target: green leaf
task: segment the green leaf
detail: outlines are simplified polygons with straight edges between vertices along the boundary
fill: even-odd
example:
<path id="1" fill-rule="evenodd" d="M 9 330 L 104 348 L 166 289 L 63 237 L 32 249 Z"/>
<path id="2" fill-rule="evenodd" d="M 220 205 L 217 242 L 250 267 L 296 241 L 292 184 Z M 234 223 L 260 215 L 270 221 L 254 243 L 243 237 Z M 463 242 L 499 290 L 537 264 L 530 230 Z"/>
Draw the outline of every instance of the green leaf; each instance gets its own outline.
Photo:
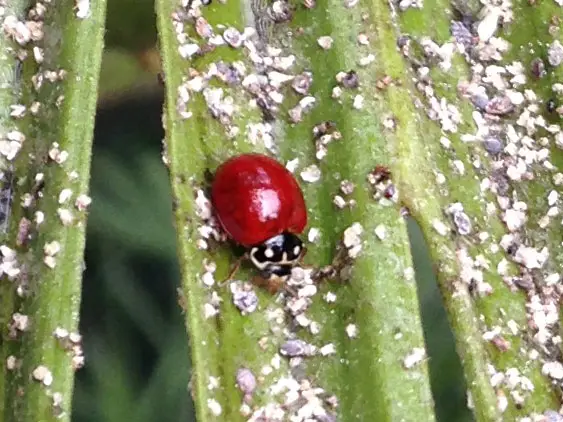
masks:
<path id="1" fill-rule="evenodd" d="M 506 38 L 508 50 L 501 60 L 477 60 L 504 43 L 504 39 L 492 39 L 490 43 L 475 44 L 465 61 L 460 53 L 453 56 L 449 70 L 429 65 L 434 98 L 456 107 L 460 112 L 461 120 L 457 131 L 437 131 L 435 125 L 421 124 L 428 139 L 412 138 L 405 144 L 404 199 L 421 226 L 430 248 L 445 303 L 456 338 L 458 352 L 462 360 L 477 420 L 512 420 L 557 409 L 559 393 L 553 387 L 553 380 L 541 369 L 544 362 L 536 357 L 545 353 L 545 346 L 537 336 L 558 336 L 558 328 L 550 324 L 539 334 L 532 308 L 539 306 L 552 307 L 553 303 L 545 280 L 560 264 L 559 226 L 552 221 L 547 228 L 537 224 L 548 213 L 547 196 L 556 187 L 552 182 L 552 173 L 542 159 L 524 166 L 531 175 L 519 180 L 511 175 L 511 168 L 526 152 L 528 144 L 532 155 L 547 145 L 551 153 L 549 159 L 559 168 L 561 152 L 554 144 L 553 136 L 537 125 L 532 132 L 520 122 L 527 109 L 532 111 L 532 119 L 544 112 L 552 83 L 560 79 L 561 68 L 549 69 L 548 76 L 540 82 L 532 74 L 532 60 L 540 57 L 546 62 L 545 45 L 554 40 L 549 34 L 547 16 L 555 15 L 558 8 L 554 3 L 544 2 L 537 7 L 530 7 L 527 1 L 514 4 L 514 22 L 505 24 L 506 31 L 497 30 L 496 35 Z M 449 2 L 436 2 L 420 11 L 411 9 L 403 14 L 399 22 L 401 33 L 412 38 L 413 44 L 422 43 L 430 36 L 439 45 L 450 40 L 451 16 L 440 12 L 449 6 Z M 486 123 L 475 124 L 475 109 L 463 94 L 470 81 L 487 88 L 489 96 L 525 93 L 527 98 L 515 111 L 499 118 L 485 115 Z M 442 223 L 459 232 L 452 220 L 451 205 L 459 203 L 473 225 L 469 236 L 445 236 L 438 230 Z M 528 246 L 540 252 L 546 245 L 551 255 L 540 269 L 523 260 L 521 254 Z M 508 215 L 520 207 L 525 207 L 526 223 L 520 228 L 507 228 L 503 222 L 511 219 Z M 490 136 L 498 138 L 506 147 L 500 154 L 486 154 L 483 142 Z M 522 277 L 534 277 L 537 284 L 524 295 L 516 288 Z M 495 73 L 500 67 L 505 88 L 494 87 Z M 519 71 L 514 65 L 521 65 L 525 83 L 512 82 Z M 468 66 L 468 59 L 485 67 L 484 73 Z M 559 351 L 545 354 L 545 360 L 555 362 Z M 467 143 L 462 137 L 477 134 L 475 141 Z M 483 21 L 489 12 L 484 7 L 479 16 Z M 444 135 L 450 143 L 436 142 Z M 482 136 L 484 126 L 491 130 Z M 485 74 L 493 74 L 487 82 Z M 418 172 L 409 171 L 416 166 Z M 555 116 L 545 116 L 548 121 Z"/>
<path id="2" fill-rule="evenodd" d="M 224 45 L 186 61 L 180 56 L 196 42 L 205 50 L 206 41 L 194 34 L 187 10 L 166 1 L 157 1 L 158 25 L 166 84 L 166 160 L 170 168 L 175 205 L 186 319 L 192 347 L 193 372 L 192 388 L 199 420 L 245 420 L 243 395 L 236 386 L 237 371 L 248 367 L 259 381 L 248 412 L 266 415 L 275 409 L 288 415 L 307 411 L 306 401 L 308 385 L 324 390 L 314 410 L 338 415 L 341 420 L 434 420 L 413 271 L 405 222 L 399 205 L 383 198 L 374 199 L 374 188 L 365 180 L 376 166 L 390 166 L 392 181 L 401 171 L 398 148 L 418 131 L 405 112 L 410 102 L 408 89 L 396 86 L 374 96 L 376 80 L 386 74 L 399 77 L 404 68 L 395 46 L 395 30 L 390 24 L 390 11 L 384 3 L 347 9 L 339 2 L 322 3 L 310 12 L 299 6 L 290 25 L 269 23 L 265 4 L 252 3 L 253 17 L 244 12 L 250 4 L 231 2 L 206 8 L 204 14 L 216 35 L 231 26 L 242 32 L 245 26 L 257 25 L 259 37 L 250 37 L 258 55 L 275 64 L 265 67 L 247 55 L 252 46 L 236 49 Z M 308 244 L 307 264 L 318 268 L 331 263 L 345 231 L 357 223 L 363 228 L 360 256 L 351 264 L 349 278 L 321 284 L 302 316 L 314 322 L 302 328 L 278 299 L 258 289 L 259 310 L 243 316 L 234 305 L 228 286 L 206 286 L 202 281 L 205 262 L 216 263 L 215 281 L 222 281 L 235 260 L 225 243 L 204 250 L 198 248 L 199 228 L 205 224 L 198 215 L 197 195 L 209 187 L 205 175 L 228 157 L 247 151 L 265 151 L 269 144 L 253 134 L 253 129 L 264 129 L 263 120 L 255 98 L 235 79 L 230 85 L 208 75 L 215 63 L 221 72 L 221 61 L 228 65 L 244 62 L 246 76 L 274 71 L 295 75 L 308 70 L 314 75 L 310 95 L 315 97 L 314 108 L 300 112 L 293 107 L 303 98 L 286 87 L 279 90 L 283 98 L 267 136 L 273 135 L 277 157 L 284 162 L 299 158 L 296 174 L 304 190 L 309 213 L 309 227 L 320 230 L 320 239 Z M 315 159 L 314 126 L 324 121 L 333 120 L 342 137 L 330 143 L 325 159 Z M 280 346 L 297 337 L 324 351 L 301 361 L 279 359 Z M 344 89 L 339 99 L 331 98 L 337 73 L 356 70 L 361 89 Z M 285 406 L 284 383 L 301 381 L 299 401 Z M 314 163 L 323 174 L 317 183 L 305 183 L 298 175 Z M 356 40 L 361 31 L 372 39 L 372 49 L 358 47 Z M 324 51 L 317 44 L 318 37 L 331 35 L 333 48 Z M 340 194 L 340 182 L 346 180 L 356 185 L 352 195 Z M 379 59 L 365 68 L 357 65 L 372 50 Z M 332 204 L 336 195 L 345 196 L 349 204 L 342 210 Z M 270 59 L 260 42 L 282 49 Z M 197 81 L 188 80 L 201 75 L 208 90 L 197 92 Z M 237 274 L 237 278 L 251 279 L 252 269 Z M 212 102 L 211 97 L 223 89 L 222 101 Z M 297 64 L 283 69 L 292 54 Z M 289 113 L 294 117 L 300 113 L 300 122 L 290 122 Z M 393 131 L 393 116 L 400 121 Z M 235 112 L 229 112 L 231 99 Z"/>
<path id="3" fill-rule="evenodd" d="M 0 164 L 6 180 L 13 173 L 13 196 L 9 232 L 2 237 L 3 273 L 0 285 L 0 359 L 3 363 L 3 374 L 0 378 L 0 419 L 8 421 L 42 421 L 69 420 L 75 368 L 82 366 L 83 357 L 77 332 L 88 196 L 91 147 L 104 28 L 105 0 L 95 2 L 66 0 L 56 4 L 38 3 L 29 8 L 20 1 L 5 10 L 3 32 L 0 37 L 2 56 L 2 86 L 11 86 L 2 101 L 2 157 Z M 12 138 L 19 133 L 21 146 L 13 143 L 9 147 L 20 149 L 13 160 L 8 154 L 6 137 Z M 11 105 L 25 105 L 16 113 L 9 116 Z M 20 66 L 17 57 L 23 62 L 21 75 L 13 76 Z"/>

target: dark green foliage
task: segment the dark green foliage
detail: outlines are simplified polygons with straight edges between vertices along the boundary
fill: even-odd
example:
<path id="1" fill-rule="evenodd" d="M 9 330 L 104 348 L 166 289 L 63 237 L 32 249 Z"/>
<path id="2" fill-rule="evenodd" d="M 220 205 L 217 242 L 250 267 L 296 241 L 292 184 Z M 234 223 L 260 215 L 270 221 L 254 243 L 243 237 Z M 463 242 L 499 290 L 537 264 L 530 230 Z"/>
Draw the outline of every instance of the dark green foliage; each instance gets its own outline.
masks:
<path id="1" fill-rule="evenodd" d="M 171 213 L 170 190 L 165 169 L 160 160 L 160 102 L 158 98 L 150 98 L 99 111 L 97 123 L 91 189 L 93 199 L 86 251 L 86 266 L 81 317 L 81 328 L 88 365 L 78 373 L 73 416 L 75 421 L 90 422 L 135 420 L 141 422 L 160 421 L 169 422 L 191 420 L 192 410 L 188 387 L 189 375 L 188 347 L 183 320 L 175 293 L 179 278 Z"/>

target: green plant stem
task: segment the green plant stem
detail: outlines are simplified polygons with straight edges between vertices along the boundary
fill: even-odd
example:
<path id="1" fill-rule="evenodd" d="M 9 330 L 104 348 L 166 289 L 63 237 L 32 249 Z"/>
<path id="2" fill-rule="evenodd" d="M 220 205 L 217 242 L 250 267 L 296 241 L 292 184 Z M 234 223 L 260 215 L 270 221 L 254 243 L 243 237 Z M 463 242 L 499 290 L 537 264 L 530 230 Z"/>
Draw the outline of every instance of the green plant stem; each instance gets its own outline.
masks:
<path id="1" fill-rule="evenodd" d="M 412 137 L 404 148 L 410 158 L 403 162 L 405 200 L 422 228 L 432 254 L 444 300 L 456 338 L 458 352 L 461 356 L 477 419 L 486 421 L 504 418 L 512 419 L 558 407 L 557 393 L 553 390 L 551 381 L 541 374 L 541 360 L 532 360 L 521 350 L 531 350 L 535 347 L 530 340 L 525 295 L 510 289 L 497 268 L 504 261 L 507 268 L 505 276 L 519 275 L 521 269 L 502 252 L 494 252 L 490 244 L 498 245 L 507 231 L 501 220 L 501 211 L 490 213 L 486 207 L 497 202 L 497 194 L 484 191 L 479 184 L 486 178 L 494 180 L 492 160 L 478 142 L 464 142 L 461 136 L 477 132 L 472 115 L 475 109 L 468 100 L 460 99 L 458 85 L 471 80 L 469 66 L 460 54 L 454 54 L 451 68 L 445 71 L 436 66 L 429 65 L 433 88 L 437 98 L 443 98 L 461 112 L 462 120 L 456 133 L 436 130 L 438 125 L 422 123 L 424 137 Z M 555 5 L 545 3 L 533 8 L 523 2 L 515 3 L 514 22 L 505 26 L 505 33 L 498 31 L 497 35 L 504 36 L 511 44 L 510 51 L 497 66 L 510 64 L 514 61 L 522 62 L 525 69 L 531 69 L 531 56 L 527 53 L 529 44 L 541 38 L 544 46 L 549 42 L 548 31 L 538 31 L 539 22 L 547 26 L 549 10 L 554 11 Z M 399 15 L 397 22 L 400 33 L 410 37 L 415 44 L 429 37 L 440 46 L 451 39 L 450 28 L 452 16 L 446 12 L 451 5 L 445 0 L 425 4 L 422 10 L 411 9 Z M 510 188 L 517 192 L 514 198 L 525 198 L 529 207 L 525 238 L 535 244 L 544 245 L 545 231 L 538 230 L 535 223 L 548 211 L 536 198 L 546 197 L 551 185 L 550 175 L 539 171 L 532 182 L 522 183 L 512 182 Z M 474 223 L 474 231 L 484 233 L 489 237 L 489 241 L 481 241 L 475 236 L 445 236 L 438 233 L 435 226 L 436 222 L 448 222 L 447 207 L 459 201 Z M 513 402 L 512 389 L 501 384 L 493 389 L 490 384 L 491 370 L 502 372 L 515 369 L 534 384 L 533 392 L 524 391 L 525 404 Z M 465 255 L 473 258 L 480 257 L 486 259 L 489 267 L 482 270 L 484 279 L 493 288 L 490 294 L 469 293 L 468 284 L 459 280 L 463 271 L 467 274 L 468 264 L 460 258 Z M 540 93 L 550 91 L 553 80 L 551 76 L 538 83 L 530 76 L 525 87 Z M 500 328 L 502 341 L 509 346 L 497 346 L 483 338 L 493 328 Z M 465 174 L 452 173 L 452 162 L 455 158 L 464 164 Z M 551 250 L 560 249 L 558 229 L 554 229 Z M 444 135 L 451 143 L 451 148 L 442 147 L 438 141 Z M 436 179 L 438 174 L 445 175 L 445 181 L 437 188 Z M 507 407 L 501 417 L 501 400 L 507 397 Z M 553 161 L 560 159 L 561 153 L 553 148 Z M 511 324 L 520 328 L 517 333 L 507 327 Z M 551 256 L 551 265 L 555 264 L 559 258 Z M 412 168 L 423 171 L 413 173 Z M 478 160 L 481 166 L 473 164 Z"/>
<path id="2" fill-rule="evenodd" d="M 2 133 L 7 133 L 13 126 L 13 118 L 9 116 L 10 105 L 18 103 L 18 98 L 21 91 L 20 82 L 18 72 L 18 66 L 11 51 L 15 43 L 5 36 L 0 36 L 0 111 L 0 126 Z M 13 288 L 4 282 L 0 282 L 0 327 L 6 327 L 9 323 L 14 309 L 15 295 Z M 2 173 L 2 190 L 11 196 L 11 176 L 6 172 L 10 170 L 10 164 L 3 160 L 1 169 Z M 6 404 L 5 396 L 7 389 L 7 378 L 4 376 L 0 376 L 0 415 L 4 415 Z M 12 2 L 11 7 L 7 9 L 7 13 L 9 13 L 21 16 L 26 6 L 26 1 Z M 7 347 L 5 343 L 7 341 L 6 334 L 3 330 L 0 336 L 0 354 L 1 362 L 6 362 L 6 351 Z M 3 230 L 0 236 L 3 244 L 8 237 L 9 211 L 1 225 Z"/>
<path id="3" fill-rule="evenodd" d="M 5 389 L 1 398 L 3 420 L 25 422 L 70 420 L 74 372 L 83 362 L 80 340 L 77 336 L 87 209 L 91 148 L 104 29 L 105 1 L 90 2 L 88 10 L 76 8 L 75 1 L 69 0 L 45 7 L 43 39 L 27 43 L 28 55 L 23 67 L 22 94 L 18 102 L 27 106 L 26 115 L 10 125 L 25 135 L 26 139 L 14 162 L 16 183 L 9 237 L 5 244 L 15 251 L 20 274 L 9 281 L 3 278 L 0 289 L 15 298 L 10 305 L 9 333 L 3 323 L 1 356 L 4 363 L 10 360 L 16 363 L 14 368 L 4 368 Z M 57 74 L 52 83 L 45 79 L 41 85 L 33 86 L 30 80 Z M 35 62 L 31 47 L 42 48 L 43 60 L 39 63 Z M 16 313 L 28 317 L 28 324 L 14 325 Z M 30 197 L 30 206 L 21 205 L 26 197 Z M 21 230 L 25 221 L 29 221 L 27 232 Z M 37 111 L 31 111 L 34 101 L 38 104 Z M 18 297 L 12 292 L 18 288 Z"/>
<path id="4" fill-rule="evenodd" d="M 300 159 L 296 176 L 309 165 L 317 164 L 323 174 L 319 183 L 302 183 L 309 211 L 309 228 L 319 228 L 321 238 L 308 246 L 307 263 L 317 267 L 330 263 L 345 230 L 357 221 L 364 228 L 362 253 L 354 265 L 350 280 L 345 283 L 325 283 L 305 315 L 321 328 L 319 333 L 312 334 L 304 329 L 293 329 L 288 315 L 279 323 L 267 316 L 282 310 L 273 297 L 259 290 L 260 310 L 249 315 L 239 315 L 226 288 L 205 287 L 201 279 L 204 262 L 214 262 L 218 269 L 214 276 L 219 282 L 233 261 L 225 245 L 220 245 L 208 252 L 197 249 L 198 227 L 203 224 L 197 214 L 195 200 L 198 189 L 206 190 L 208 186 L 205 175 L 228 157 L 249 150 L 265 151 L 264 143 L 250 140 L 246 129 L 263 121 L 258 108 L 249 106 L 250 96 L 236 83 L 228 85 L 211 79 L 209 87 L 222 87 L 224 96 L 233 98 L 236 111 L 231 119 L 240 130 L 231 140 L 226 137 L 224 127 L 212 116 L 202 95 L 192 91 L 186 108 L 194 114 L 183 121 L 178 111 L 185 111 L 177 90 L 194 74 L 190 67 L 204 75 L 211 63 L 242 61 L 250 74 L 258 71 L 243 50 L 223 46 L 190 61 L 180 58 L 173 17 L 187 13 L 167 1 L 157 1 L 158 25 L 166 84 L 165 128 L 166 132 L 166 160 L 169 164 L 176 209 L 175 213 L 183 276 L 182 289 L 191 344 L 194 375 L 192 388 L 199 420 L 241 421 L 242 394 L 233 386 L 236 373 L 241 367 L 250 368 L 260 379 L 252 404 L 255 411 L 282 405 L 283 398 L 271 394 L 271 388 L 286 377 L 293 377 L 284 358 L 272 374 L 262 377 L 262 371 L 276 358 L 280 344 L 295 336 L 317 346 L 334 345 L 334 354 L 305 359 L 305 378 L 338 399 L 338 413 L 344 421 L 361 416 L 373 420 L 434 420 L 424 352 L 412 367 L 409 360 L 424 348 L 410 254 L 404 221 L 397 206 L 375 199 L 365 179 L 376 165 L 394 165 L 393 136 L 382 127 L 381 120 L 386 114 L 384 104 L 372 96 L 370 91 L 382 69 L 375 65 L 357 69 L 356 63 L 367 51 L 359 51 L 355 40 L 362 29 L 375 38 L 385 36 L 385 46 L 376 46 L 375 53 L 383 57 L 393 40 L 393 28 L 378 28 L 379 33 L 361 25 L 363 8 L 348 11 L 337 1 L 320 2 L 313 11 L 299 10 L 295 15 L 290 26 L 269 24 L 262 14 L 269 4 L 254 1 L 250 10 L 259 15 L 242 19 L 240 10 L 249 8 L 243 3 L 213 4 L 204 10 L 205 17 L 218 34 L 231 25 L 241 31 L 244 25 L 257 24 L 262 41 L 282 49 L 281 57 L 295 56 L 299 65 L 289 71 L 294 75 L 304 70 L 312 71 L 314 83 L 310 93 L 317 99 L 312 111 L 303 113 L 302 120 L 294 124 L 288 121 L 287 114 L 301 98 L 289 89 L 281 89 L 284 98 L 272 126 L 280 161 Z M 343 138 L 329 145 L 327 157 L 320 161 L 315 160 L 311 133 L 314 126 L 326 120 L 333 120 Z M 336 73 L 356 69 L 363 89 L 344 93 L 339 101 L 331 99 Z M 347 179 L 357 187 L 351 197 L 357 205 L 341 211 L 333 205 L 333 197 L 339 193 L 339 181 Z M 214 293 L 223 300 L 217 316 L 205 319 L 203 306 L 211 304 Z M 332 35 L 333 48 L 323 52 L 316 40 L 323 35 Z M 206 44 L 192 30 L 187 19 L 184 30 L 191 36 L 184 42 Z M 364 95 L 365 105 L 355 110 L 352 106 L 356 94 Z M 329 292 L 338 298 L 333 305 L 321 298 Z M 374 233 L 376 227 L 386 233 L 380 241 Z M 236 278 L 251 277 L 252 272 L 242 270 Z M 348 330 L 358 329 L 358 338 L 346 334 Z M 209 388 L 210 379 L 218 379 L 218 386 Z"/>

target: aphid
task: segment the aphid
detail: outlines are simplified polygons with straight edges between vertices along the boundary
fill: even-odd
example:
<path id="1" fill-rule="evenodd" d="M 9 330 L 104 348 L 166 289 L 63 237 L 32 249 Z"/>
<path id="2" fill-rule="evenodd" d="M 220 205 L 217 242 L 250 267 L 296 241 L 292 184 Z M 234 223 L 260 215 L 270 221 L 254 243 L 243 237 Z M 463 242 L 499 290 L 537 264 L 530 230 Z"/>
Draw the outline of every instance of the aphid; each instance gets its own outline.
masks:
<path id="1" fill-rule="evenodd" d="M 450 31 L 457 43 L 462 44 L 466 49 L 472 47 L 473 43 L 474 37 L 470 30 L 471 24 L 465 26 L 464 22 L 453 20 L 450 26 Z"/>
<path id="2" fill-rule="evenodd" d="M 485 107 L 485 111 L 490 114 L 499 116 L 506 115 L 512 112 L 515 108 L 514 104 L 513 104 L 508 96 L 496 96 L 487 103 Z"/>
<path id="3" fill-rule="evenodd" d="M 541 58 L 536 58 L 532 60 L 531 65 L 531 72 L 535 79 L 540 79 L 546 76 L 547 74 L 545 67 L 545 64 Z"/>
<path id="4" fill-rule="evenodd" d="M 32 225 L 31 221 L 24 217 L 20 221 L 18 225 L 18 231 L 16 237 L 16 246 L 20 246 L 25 245 L 27 241 L 31 238 L 30 234 Z"/>
<path id="5" fill-rule="evenodd" d="M 268 7 L 268 14 L 271 20 L 276 23 L 280 23 L 287 22 L 291 20 L 293 16 L 293 8 L 287 0 L 276 0 Z"/>
<path id="6" fill-rule="evenodd" d="M 256 103 L 260 109 L 262 113 L 262 116 L 265 122 L 271 122 L 275 120 L 275 107 L 272 106 L 265 97 L 261 96 L 257 98 Z"/>
<path id="7" fill-rule="evenodd" d="M 321 138 L 324 135 L 334 132 L 336 129 L 336 123 L 332 121 L 324 121 L 314 126 L 313 131 L 313 135 L 315 139 Z"/>
<path id="8" fill-rule="evenodd" d="M 338 78 L 338 83 L 344 87 L 349 89 L 356 88 L 359 86 L 359 77 L 355 71 L 351 70 L 341 75 L 342 76 L 338 75 L 337 80 Z"/>
<path id="9" fill-rule="evenodd" d="M 555 99 L 551 98 L 546 102 L 546 107 L 548 112 L 551 113 L 552 113 L 556 110 L 557 106 Z"/>
<path id="10" fill-rule="evenodd" d="M 390 184 L 384 189 L 383 194 L 383 196 L 387 199 L 391 200 L 394 197 L 396 193 L 396 189 L 394 184 Z"/>
<path id="11" fill-rule="evenodd" d="M 0 180 L 0 233 L 4 234 L 7 232 L 9 225 L 9 218 L 11 213 L 11 209 L 13 196 L 13 173 L 10 171 L 6 171 Z"/>
<path id="12" fill-rule="evenodd" d="M 216 171 L 211 190 L 211 196 L 215 214 L 223 229 L 232 240 L 247 249 L 247 257 L 261 272 L 262 277 L 267 280 L 276 278 L 285 281 L 304 254 L 304 248 L 298 234 L 302 233 L 307 223 L 307 212 L 302 192 L 293 175 L 284 167 L 272 158 L 258 154 L 243 154 L 227 160 Z"/>
<path id="13" fill-rule="evenodd" d="M 385 182 L 389 180 L 391 176 L 391 173 L 389 168 L 385 166 L 381 165 L 377 165 L 368 177 L 370 179 L 370 183 L 376 184 Z"/>
<path id="14" fill-rule="evenodd" d="M 21 92 L 22 81 L 23 79 L 23 61 L 21 60 L 17 60 L 15 65 L 13 79 L 15 88 L 18 94 L 19 93 Z"/>

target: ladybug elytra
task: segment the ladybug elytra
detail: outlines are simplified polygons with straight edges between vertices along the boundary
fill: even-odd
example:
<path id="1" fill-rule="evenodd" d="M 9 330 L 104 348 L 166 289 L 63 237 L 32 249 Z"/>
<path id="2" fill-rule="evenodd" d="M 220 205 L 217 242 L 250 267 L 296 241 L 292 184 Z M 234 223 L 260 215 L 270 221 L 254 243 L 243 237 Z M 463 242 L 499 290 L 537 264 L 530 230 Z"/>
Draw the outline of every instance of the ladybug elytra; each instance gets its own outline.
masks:
<path id="1" fill-rule="evenodd" d="M 302 233 L 307 223 L 307 212 L 302 192 L 295 178 L 285 167 L 275 160 L 265 155 L 250 153 L 234 157 L 221 164 L 215 174 L 211 189 L 211 198 L 215 214 L 223 229 L 233 241 L 247 248 L 249 258 L 266 279 L 273 276 L 287 277 L 304 253 L 303 243 L 297 235 Z"/>

